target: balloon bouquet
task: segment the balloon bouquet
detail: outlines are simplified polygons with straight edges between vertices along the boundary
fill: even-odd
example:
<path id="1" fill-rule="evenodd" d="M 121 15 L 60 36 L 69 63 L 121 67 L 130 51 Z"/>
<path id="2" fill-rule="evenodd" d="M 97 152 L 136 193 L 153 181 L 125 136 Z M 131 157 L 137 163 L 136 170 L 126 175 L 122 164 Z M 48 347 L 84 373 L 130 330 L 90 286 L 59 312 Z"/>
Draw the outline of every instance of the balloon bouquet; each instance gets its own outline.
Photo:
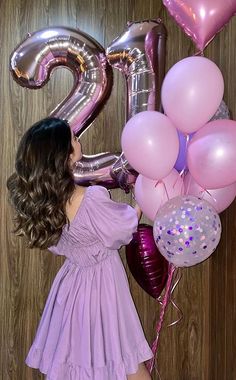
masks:
<path id="1" fill-rule="evenodd" d="M 144 214 L 154 222 L 153 233 L 156 245 L 169 264 L 167 281 L 159 319 L 156 328 L 156 338 L 153 344 L 154 359 L 149 362 L 149 369 L 152 371 L 158 346 L 160 333 L 166 308 L 171 297 L 174 274 L 178 268 L 193 266 L 207 259 L 215 250 L 219 242 L 221 234 L 221 222 L 218 214 L 227 208 L 233 201 L 236 195 L 236 121 L 229 120 L 229 111 L 222 99 L 224 90 L 223 76 L 217 66 L 210 60 L 202 56 L 184 58 L 171 68 L 164 79 L 161 94 L 161 99 L 165 114 L 150 111 L 139 113 L 129 120 L 123 131 L 121 141 L 124 153 L 131 166 L 139 173 L 135 185 L 135 197 Z M 175 0 L 163 0 L 170 13 L 193 40 L 201 52 L 236 11 L 236 2 L 229 0 L 223 3 L 219 0 L 213 2 L 205 0 L 201 5 L 194 1 L 188 0 L 180 2 Z"/>

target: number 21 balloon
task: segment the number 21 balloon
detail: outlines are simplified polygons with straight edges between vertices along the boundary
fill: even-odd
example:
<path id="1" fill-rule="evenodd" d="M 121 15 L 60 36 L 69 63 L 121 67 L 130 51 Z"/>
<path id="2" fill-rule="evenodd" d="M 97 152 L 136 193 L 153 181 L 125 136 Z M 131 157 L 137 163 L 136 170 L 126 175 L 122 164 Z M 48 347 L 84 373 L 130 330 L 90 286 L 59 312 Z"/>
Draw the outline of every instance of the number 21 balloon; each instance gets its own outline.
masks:
<path id="1" fill-rule="evenodd" d="M 32 89 L 40 89 L 50 80 L 50 76 L 56 67 L 63 66 L 71 70 L 74 77 L 74 85 L 68 96 L 51 112 L 50 116 L 67 120 L 76 135 L 81 136 L 94 120 L 101 110 L 109 96 L 112 88 L 112 69 L 109 65 L 103 47 L 89 35 L 79 30 L 65 27 L 53 27 L 40 30 L 28 35 L 24 41 L 15 49 L 11 56 L 10 63 L 10 68 L 16 82 L 22 86 Z M 133 32 L 129 36 L 129 42 L 132 46 L 132 55 L 136 48 L 135 44 L 139 44 L 142 54 L 140 58 L 136 56 L 132 68 L 139 67 L 139 74 L 129 80 L 130 89 L 139 86 L 139 92 L 146 93 L 145 82 L 152 89 L 148 97 L 156 104 L 156 89 L 159 88 L 164 74 L 163 63 L 165 40 L 164 26 L 160 26 L 160 21 L 148 21 L 130 24 L 129 30 Z M 74 171 L 74 178 L 76 182 L 85 185 L 98 183 L 109 188 L 121 186 L 125 187 L 125 183 L 131 178 L 131 182 L 135 180 L 132 168 L 128 167 L 126 157 L 120 157 L 119 154 L 107 152 L 91 156 L 83 155 L 82 159 L 76 164 Z M 142 95 L 134 91 L 128 93 L 128 102 L 135 96 L 136 101 L 141 102 Z M 143 109 L 150 107 L 143 100 Z M 141 109 L 133 109 L 134 114 L 141 111 Z M 157 83 L 157 77 L 160 73 L 160 81 Z M 140 71 L 140 66 L 141 61 L 144 66 Z M 148 74 L 148 82 L 144 80 Z M 112 53 L 109 58 L 112 59 Z"/>

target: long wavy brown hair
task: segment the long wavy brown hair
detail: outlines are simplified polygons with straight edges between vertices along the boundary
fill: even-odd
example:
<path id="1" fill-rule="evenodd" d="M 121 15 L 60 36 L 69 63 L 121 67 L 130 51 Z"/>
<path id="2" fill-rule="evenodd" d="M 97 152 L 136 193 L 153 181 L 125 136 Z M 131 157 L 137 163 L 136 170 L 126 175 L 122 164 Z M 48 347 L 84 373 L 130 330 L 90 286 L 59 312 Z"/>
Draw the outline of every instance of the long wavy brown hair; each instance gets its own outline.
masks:
<path id="1" fill-rule="evenodd" d="M 66 203 L 71 197 L 75 188 L 72 174 L 69 164 L 70 155 L 73 151 L 71 140 L 71 132 L 67 122 L 56 118 L 46 118 L 36 123 L 25 133 L 20 142 L 17 152 L 15 164 L 15 172 L 8 178 L 7 185 L 9 192 L 11 202 L 15 211 L 15 215 L 14 219 L 15 225 L 15 233 L 20 236 L 24 236 L 28 242 L 30 247 L 46 248 L 57 243 L 60 237 L 64 225 L 69 222 L 65 212 Z"/>

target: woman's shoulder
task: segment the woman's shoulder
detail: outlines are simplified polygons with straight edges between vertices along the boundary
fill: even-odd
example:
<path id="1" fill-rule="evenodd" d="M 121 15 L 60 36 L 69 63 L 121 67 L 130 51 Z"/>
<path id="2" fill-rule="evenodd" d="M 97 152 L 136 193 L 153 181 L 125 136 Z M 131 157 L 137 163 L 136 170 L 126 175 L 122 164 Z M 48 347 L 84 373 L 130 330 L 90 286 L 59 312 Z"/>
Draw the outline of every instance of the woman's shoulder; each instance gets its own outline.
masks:
<path id="1" fill-rule="evenodd" d="M 70 222 L 72 222 L 84 204 L 89 204 L 91 200 L 93 204 L 93 208 L 95 207 L 97 203 L 103 203 L 103 201 L 110 199 L 110 195 L 107 189 L 102 186 L 97 185 L 93 185 L 88 187 L 76 186 L 75 190 L 70 200 L 67 202 L 66 207 L 66 214 Z"/>
<path id="2" fill-rule="evenodd" d="M 81 186 L 76 186 L 71 198 L 67 201 L 66 206 L 66 214 L 70 222 L 74 219 L 79 208 L 80 208 L 86 193 L 86 188 L 85 188 Z"/>
<path id="3" fill-rule="evenodd" d="M 88 193 L 93 195 L 96 194 L 99 196 L 101 196 L 110 197 L 110 193 L 109 192 L 105 187 L 98 185 L 93 185 L 88 188 Z"/>

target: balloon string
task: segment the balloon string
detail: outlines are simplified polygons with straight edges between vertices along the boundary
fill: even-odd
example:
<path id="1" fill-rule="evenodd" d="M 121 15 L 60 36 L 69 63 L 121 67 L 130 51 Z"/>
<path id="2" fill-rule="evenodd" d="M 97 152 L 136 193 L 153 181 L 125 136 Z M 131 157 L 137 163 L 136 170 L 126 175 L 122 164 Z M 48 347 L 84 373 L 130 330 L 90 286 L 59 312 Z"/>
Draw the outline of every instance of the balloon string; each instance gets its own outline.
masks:
<path id="1" fill-rule="evenodd" d="M 178 319 L 177 319 L 168 325 L 167 327 L 171 327 L 177 324 L 182 320 L 183 316 L 183 314 L 181 310 L 173 300 L 170 300 L 170 301 L 173 306 L 177 311 L 179 315 Z"/>
<path id="2" fill-rule="evenodd" d="M 203 199 L 204 193 L 205 192 L 212 198 L 216 205 L 217 207 L 217 199 L 215 197 L 214 198 L 212 194 L 209 190 L 205 189 L 203 189 L 200 191 L 201 195 L 200 198 Z M 188 196 L 190 186 L 192 179 L 192 177 L 190 177 L 190 180 L 188 182 L 187 188 L 185 192 L 185 194 L 187 194 Z"/>
<path id="3" fill-rule="evenodd" d="M 179 176 L 184 179 L 184 178 L 187 173 L 186 159 L 184 165 L 184 166 L 182 170 L 180 171 Z M 189 144 L 190 138 L 189 134 L 187 134 L 186 136 L 185 151 L 187 155 L 187 149 Z M 182 183 L 181 190 L 181 194 L 184 194 L 184 183 Z M 175 184 L 177 183 L 178 179 L 177 179 Z"/>
<path id="4" fill-rule="evenodd" d="M 190 135 L 188 134 L 186 134 L 185 150 L 185 152 L 186 156 L 187 155 L 187 151 L 190 140 Z M 184 165 L 184 166 L 181 172 L 180 173 L 181 178 L 183 176 L 185 176 L 187 170 L 186 161 L 186 159 Z"/>
<path id="5" fill-rule="evenodd" d="M 161 378 L 160 372 L 159 372 L 157 367 L 155 363 L 154 366 L 154 367 L 159 379 L 159 380 L 163 380 Z"/>
<path id="6" fill-rule="evenodd" d="M 209 190 L 205 189 L 202 189 L 201 192 L 201 199 L 203 199 L 204 193 L 205 192 L 212 198 L 216 205 L 217 207 L 217 199 L 215 197 L 214 198 L 212 194 Z"/>
<path id="7" fill-rule="evenodd" d="M 163 200 L 164 195 L 166 195 L 166 196 L 169 202 L 169 200 L 170 200 L 166 185 L 165 186 L 165 182 L 161 180 L 158 180 L 155 185 L 155 189 L 158 184 L 162 184 L 163 185 L 162 190 L 163 188 L 163 194 L 161 204 L 163 205 L 165 202 L 165 200 Z"/>
<path id="8" fill-rule="evenodd" d="M 182 277 L 182 273 L 179 271 L 179 267 L 177 271 L 176 270 L 176 274 L 175 279 L 178 275 L 178 277 L 173 285 L 171 290 L 170 301 L 174 308 L 176 309 L 179 316 L 179 318 L 174 321 L 167 326 L 167 327 L 171 327 L 177 324 L 182 320 L 183 316 L 183 314 L 181 310 L 177 305 L 172 298 L 174 292 Z"/>
<path id="9" fill-rule="evenodd" d="M 185 174 L 185 168 L 184 168 L 180 171 L 179 176 L 182 178 Z"/>
<path id="10" fill-rule="evenodd" d="M 168 201 L 170 200 L 169 195 L 167 189 L 167 188 L 164 181 L 161 181 L 163 185 L 164 189 L 164 194 L 166 194 Z"/>
<path id="11" fill-rule="evenodd" d="M 179 273 L 180 273 L 179 277 L 176 280 L 171 289 L 170 297 L 170 301 L 173 306 L 177 311 L 179 315 L 179 318 L 176 320 L 170 323 L 167 327 L 170 327 L 175 325 L 181 321 L 183 317 L 183 314 L 181 310 L 177 305 L 172 298 L 173 292 L 174 294 L 175 289 L 180 281 L 182 277 L 182 273 L 178 272 L 180 271 L 180 269 L 179 267 L 175 273 L 175 278 L 177 277 Z M 157 298 L 158 302 L 161 306 L 163 305 L 162 296 L 161 295 L 158 299 Z"/>
<path id="12" fill-rule="evenodd" d="M 211 191 L 210 193 L 209 191 L 205 189 L 204 191 L 210 196 L 211 196 L 213 200 L 216 204 L 217 206 L 217 202 L 216 198 L 214 198 L 212 194 L 211 195 Z"/>
<path id="13" fill-rule="evenodd" d="M 190 180 L 188 182 L 187 189 L 185 190 L 185 194 L 188 195 L 189 193 L 190 186 L 192 179 L 191 175 L 190 178 Z"/>
<path id="14" fill-rule="evenodd" d="M 175 325 L 181 321 L 183 317 L 183 314 L 181 310 L 173 300 L 171 297 L 182 277 L 182 273 L 179 272 L 180 270 L 180 268 L 179 267 L 175 273 L 175 279 L 179 273 L 180 273 L 179 277 L 177 278 L 175 282 L 171 288 L 171 292 L 170 301 L 173 306 L 177 311 L 179 314 L 179 318 L 168 325 L 167 326 L 167 327 L 171 327 Z M 160 372 L 158 370 L 156 363 L 154 363 L 153 367 L 155 370 L 157 374 L 159 380 L 163 380 L 161 378 Z M 157 298 L 158 302 L 161 306 L 163 305 L 162 296 L 161 295 L 158 299 Z"/>
<path id="15" fill-rule="evenodd" d="M 204 54 L 203 50 L 199 50 L 193 55 L 195 56 L 199 56 L 203 57 L 204 55 Z"/>
<path id="16" fill-rule="evenodd" d="M 180 176 L 180 179 L 181 178 L 185 176 L 185 169 L 182 169 L 180 173 L 179 172 L 179 177 L 176 179 L 176 181 L 173 187 L 173 190 L 176 185 L 179 179 Z M 180 194 L 183 195 L 184 193 L 184 183 L 182 180 Z"/>
<path id="17" fill-rule="evenodd" d="M 155 362 L 157 349 L 158 347 L 160 333 L 162 326 L 166 309 L 167 306 L 169 302 L 171 294 L 171 287 L 173 279 L 174 271 L 175 273 L 176 268 L 173 264 L 169 264 L 168 269 L 168 277 L 164 295 L 162 302 L 161 310 L 159 320 L 156 327 L 156 338 L 153 343 L 152 346 L 153 358 L 148 361 L 147 366 L 148 369 L 150 373 L 152 372 Z"/>

